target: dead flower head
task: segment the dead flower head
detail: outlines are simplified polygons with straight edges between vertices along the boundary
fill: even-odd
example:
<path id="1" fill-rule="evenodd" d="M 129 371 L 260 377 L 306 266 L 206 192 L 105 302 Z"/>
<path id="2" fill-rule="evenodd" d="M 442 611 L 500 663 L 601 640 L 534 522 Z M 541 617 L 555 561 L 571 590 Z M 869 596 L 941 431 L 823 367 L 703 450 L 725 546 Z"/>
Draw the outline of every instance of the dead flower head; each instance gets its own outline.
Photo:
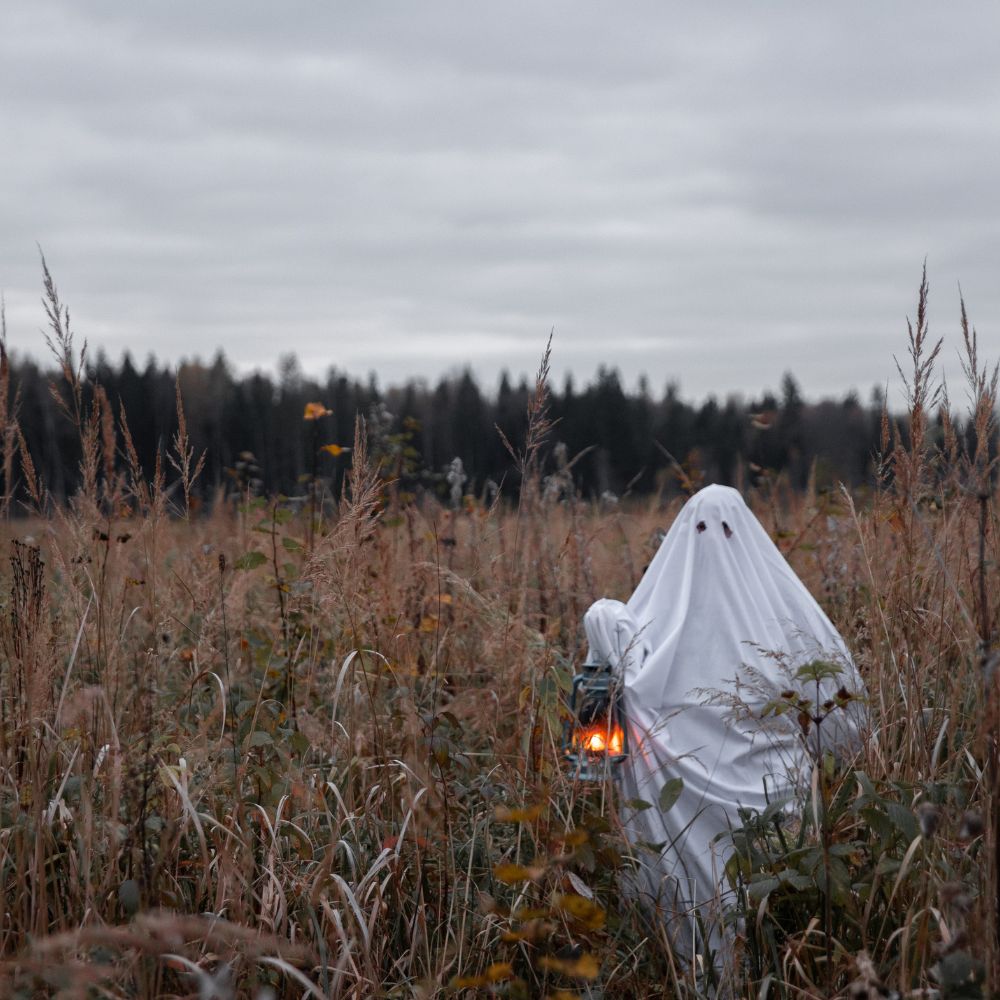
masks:
<path id="1" fill-rule="evenodd" d="M 916 812 L 922 837 L 927 840 L 932 839 L 937 831 L 940 823 L 941 813 L 939 807 L 929 802 L 923 802 L 917 807 Z"/>
<path id="2" fill-rule="evenodd" d="M 966 810 L 962 816 L 958 833 L 958 839 L 966 841 L 970 841 L 982 835 L 984 831 L 984 823 L 982 814 L 974 810 Z"/>

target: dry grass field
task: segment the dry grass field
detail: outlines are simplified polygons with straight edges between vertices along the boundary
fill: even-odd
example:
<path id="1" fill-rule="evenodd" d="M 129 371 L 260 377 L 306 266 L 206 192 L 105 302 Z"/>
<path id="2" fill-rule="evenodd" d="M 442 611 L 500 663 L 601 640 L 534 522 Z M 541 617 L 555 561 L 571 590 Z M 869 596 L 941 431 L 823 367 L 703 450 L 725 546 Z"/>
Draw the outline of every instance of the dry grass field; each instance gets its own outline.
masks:
<path id="1" fill-rule="evenodd" d="M 85 488 L 66 509 L 55 508 L 16 449 L 16 425 L 0 428 L 6 464 L 21 478 L 29 516 L 7 519 L 0 617 L 0 995 L 19 997 L 165 997 L 704 996 L 713 984 L 676 961 L 665 934 L 618 891 L 632 851 L 618 829 L 614 788 L 574 783 L 563 768 L 560 746 L 569 679 L 583 658 L 581 615 L 597 596 L 627 597 L 680 504 L 660 496 L 600 507 L 544 485 L 553 468 L 542 379 L 520 468 L 519 499 L 407 504 L 382 477 L 359 424 L 348 491 L 320 502 L 228 496 L 191 513 L 188 503 L 198 466 L 182 431 L 153 483 L 140 474 L 124 422 L 101 396 L 84 393 L 57 321 L 53 342 L 67 362 L 62 393 L 83 442 Z M 776 478 L 745 489 L 756 514 L 846 638 L 869 687 L 873 737 L 855 761 L 821 763 L 797 813 L 783 826 L 750 818 L 730 871 L 741 900 L 734 917 L 736 996 L 981 996 L 998 987 L 995 627 L 998 617 L 996 496 L 989 450 L 997 384 L 965 334 L 972 416 L 961 434 L 939 417 L 922 298 L 905 368 L 911 408 L 902 433 L 887 423 L 879 482 L 864 495 L 793 493 Z"/>

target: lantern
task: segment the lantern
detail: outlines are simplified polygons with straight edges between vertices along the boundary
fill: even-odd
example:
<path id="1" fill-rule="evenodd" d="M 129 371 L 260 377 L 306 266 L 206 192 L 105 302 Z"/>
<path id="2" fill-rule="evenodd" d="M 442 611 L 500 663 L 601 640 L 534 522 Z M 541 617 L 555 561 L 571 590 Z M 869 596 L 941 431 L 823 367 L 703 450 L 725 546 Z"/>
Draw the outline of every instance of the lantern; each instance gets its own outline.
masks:
<path id="1" fill-rule="evenodd" d="M 615 682 L 609 664 L 585 663 L 573 680 L 570 703 L 571 717 L 564 734 L 564 753 L 575 773 L 581 780 L 598 781 L 607 778 L 612 767 L 621 763 L 627 755 L 626 729 Z"/>

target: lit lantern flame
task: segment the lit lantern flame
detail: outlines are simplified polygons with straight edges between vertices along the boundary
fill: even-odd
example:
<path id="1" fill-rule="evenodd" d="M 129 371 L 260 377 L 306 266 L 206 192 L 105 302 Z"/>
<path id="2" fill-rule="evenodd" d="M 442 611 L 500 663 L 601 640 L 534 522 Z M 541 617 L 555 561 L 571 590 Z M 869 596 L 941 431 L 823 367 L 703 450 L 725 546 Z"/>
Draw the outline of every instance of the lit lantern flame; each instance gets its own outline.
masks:
<path id="1" fill-rule="evenodd" d="M 564 753 L 577 779 L 585 781 L 604 781 L 610 777 L 613 768 L 625 759 L 628 740 L 621 708 L 620 693 L 608 663 L 587 661 L 573 679 L 569 704 L 571 718 L 565 724 L 563 742 Z"/>
<path id="2" fill-rule="evenodd" d="M 623 735 L 620 727 L 616 726 L 612 727 L 609 734 L 607 724 L 587 728 L 581 734 L 580 742 L 586 752 L 596 754 L 609 753 L 613 755 L 620 755 L 623 750 Z"/>

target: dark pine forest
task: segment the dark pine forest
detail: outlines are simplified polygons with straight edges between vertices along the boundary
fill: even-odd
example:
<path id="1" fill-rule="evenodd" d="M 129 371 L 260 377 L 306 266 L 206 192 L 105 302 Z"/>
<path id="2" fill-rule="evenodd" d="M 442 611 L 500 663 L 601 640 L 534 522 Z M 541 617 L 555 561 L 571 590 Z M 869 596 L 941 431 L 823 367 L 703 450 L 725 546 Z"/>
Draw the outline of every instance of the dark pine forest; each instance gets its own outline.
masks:
<path id="1" fill-rule="evenodd" d="M 372 450 L 403 491 L 414 494 L 455 495 L 447 473 L 461 459 L 464 495 L 516 494 L 517 472 L 503 437 L 517 450 L 524 442 L 533 381 L 502 376 L 496 386 L 482 387 L 469 371 L 449 375 L 432 384 L 420 380 L 382 389 L 374 377 L 359 381 L 333 369 L 321 380 L 304 375 L 292 356 L 284 358 L 275 377 L 261 372 L 238 377 L 222 355 L 209 364 L 189 362 L 174 370 L 151 359 L 139 368 L 127 354 L 116 365 L 101 355 L 83 365 L 85 396 L 101 386 L 116 420 L 124 413 L 139 457 L 148 475 L 170 446 L 178 426 L 176 391 L 179 385 L 191 444 L 206 456 L 199 487 L 202 498 L 248 486 L 265 493 L 300 494 L 313 474 L 338 492 L 351 456 L 322 450 L 322 445 L 351 445 L 357 414 L 366 419 Z M 549 385 L 548 411 L 553 424 L 544 451 L 552 483 L 588 498 L 672 490 L 681 479 L 748 485 L 766 477 L 782 477 L 792 488 L 804 488 L 811 478 L 820 489 L 842 482 L 854 488 L 871 479 L 882 428 L 882 399 L 877 389 L 865 404 L 855 394 L 814 402 L 804 400 L 792 373 L 780 377 L 780 392 L 691 403 L 681 398 L 673 383 L 656 392 L 645 381 L 629 392 L 615 370 L 602 367 L 588 384 Z M 10 403 L 37 471 L 55 502 L 70 497 L 79 485 L 80 438 L 58 399 L 69 395 L 61 374 L 24 358 L 10 363 Z M 303 419 L 308 403 L 320 403 L 331 412 L 313 421 Z M 5 495 L 19 494 L 16 462 Z"/>

